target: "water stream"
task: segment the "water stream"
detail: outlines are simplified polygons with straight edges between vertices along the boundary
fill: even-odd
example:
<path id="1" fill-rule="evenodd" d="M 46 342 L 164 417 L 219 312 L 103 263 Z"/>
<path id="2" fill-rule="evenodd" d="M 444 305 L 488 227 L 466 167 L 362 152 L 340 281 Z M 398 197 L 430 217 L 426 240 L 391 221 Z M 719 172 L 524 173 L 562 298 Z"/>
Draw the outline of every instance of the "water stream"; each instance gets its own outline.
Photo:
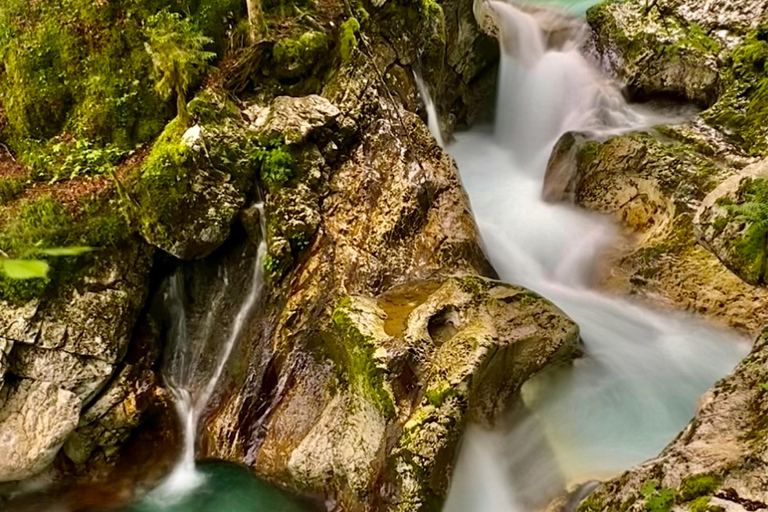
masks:
<path id="1" fill-rule="evenodd" d="M 495 126 L 462 133 L 448 149 L 456 158 L 492 263 L 505 281 L 526 285 L 556 303 L 580 325 L 586 354 L 573 365 L 544 373 L 523 386 L 521 403 L 495 431 L 472 426 L 465 439 L 445 512 L 520 512 L 537 510 L 572 484 L 609 477 L 659 453 L 693 417 L 700 396 L 720 378 L 728 373 L 748 351 L 748 343 L 733 333 L 716 328 L 686 315 L 661 312 L 590 289 L 590 277 L 600 249 L 614 242 L 616 233 L 610 220 L 564 204 L 548 204 L 541 199 L 544 174 L 549 154 L 560 135 L 569 130 L 583 130 L 599 136 L 652 126 L 674 114 L 626 104 L 614 83 L 603 77 L 579 52 L 578 35 L 560 48 L 549 48 L 536 18 L 506 3 L 491 2 L 500 25 L 503 51 Z"/>
<path id="2" fill-rule="evenodd" d="M 159 505 L 173 505 L 204 482 L 204 475 L 197 470 L 195 461 L 197 431 L 200 419 L 220 380 L 233 349 L 254 309 L 264 284 L 263 264 L 266 253 L 266 243 L 263 208 L 261 203 L 257 205 L 260 213 L 262 236 L 256 255 L 248 291 L 237 311 L 226 338 L 222 340 L 213 328 L 218 322 L 215 308 L 210 308 L 200 323 L 202 334 L 193 336 L 188 327 L 188 313 L 185 305 L 186 293 L 184 285 L 184 272 L 182 267 L 170 277 L 166 296 L 170 320 L 169 339 L 163 376 L 174 397 L 174 402 L 182 429 L 183 447 L 177 464 L 166 480 L 147 498 Z M 226 282 L 222 289 L 227 290 Z M 212 297 L 213 304 L 217 297 Z"/>

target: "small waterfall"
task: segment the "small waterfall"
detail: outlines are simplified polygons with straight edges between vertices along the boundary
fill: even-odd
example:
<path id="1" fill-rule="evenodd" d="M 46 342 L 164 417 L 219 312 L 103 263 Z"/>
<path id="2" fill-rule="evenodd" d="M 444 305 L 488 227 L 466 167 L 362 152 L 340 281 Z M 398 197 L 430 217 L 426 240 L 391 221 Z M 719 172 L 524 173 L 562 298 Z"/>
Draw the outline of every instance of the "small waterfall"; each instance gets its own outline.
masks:
<path id="1" fill-rule="evenodd" d="M 579 34 L 553 48 L 535 17 L 507 3 L 489 2 L 500 28 L 502 53 L 496 120 L 493 134 L 480 128 L 457 136 L 456 143 L 448 148 L 458 165 L 490 258 L 503 280 L 527 286 L 556 303 L 580 325 L 586 356 L 567 366 L 546 371 L 524 385 L 518 406 L 494 432 L 472 426 L 465 438 L 445 512 L 530 512 L 540 509 L 571 485 L 612 476 L 659 453 L 694 415 L 699 396 L 732 369 L 748 350 L 748 344 L 731 332 L 720 330 L 687 315 L 660 312 L 590 289 L 590 275 L 601 250 L 615 239 L 614 225 L 604 217 L 568 205 L 543 202 L 542 190 L 547 161 L 558 138 L 567 131 L 582 131 L 598 138 L 678 120 L 681 112 L 661 112 L 625 102 L 616 84 L 602 75 L 579 53 Z"/>
<path id="2" fill-rule="evenodd" d="M 428 128 L 440 147 L 445 147 L 438 114 L 430 92 L 428 84 L 424 80 L 422 76 L 418 72 L 414 71 L 414 78 L 420 95 L 427 111 L 428 119 Z"/>
<path id="3" fill-rule="evenodd" d="M 195 345 L 188 326 L 188 313 L 185 301 L 184 273 L 182 267 L 170 277 L 166 294 L 168 313 L 170 318 L 169 341 L 163 376 L 174 398 L 174 404 L 182 427 L 183 445 L 181 456 L 171 474 L 152 494 L 152 498 L 159 503 L 171 505 L 202 483 L 203 477 L 196 469 L 195 461 L 197 432 L 200 420 L 228 363 L 231 353 L 255 307 L 264 285 L 263 265 L 266 252 L 266 243 L 263 204 L 259 203 L 257 207 L 260 214 L 261 238 L 256 255 L 248 291 L 233 320 L 228 335 L 225 340 L 218 339 L 214 330 L 216 319 L 211 308 L 201 323 L 204 346 Z M 226 276 L 224 290 L 230 284 Z"/>

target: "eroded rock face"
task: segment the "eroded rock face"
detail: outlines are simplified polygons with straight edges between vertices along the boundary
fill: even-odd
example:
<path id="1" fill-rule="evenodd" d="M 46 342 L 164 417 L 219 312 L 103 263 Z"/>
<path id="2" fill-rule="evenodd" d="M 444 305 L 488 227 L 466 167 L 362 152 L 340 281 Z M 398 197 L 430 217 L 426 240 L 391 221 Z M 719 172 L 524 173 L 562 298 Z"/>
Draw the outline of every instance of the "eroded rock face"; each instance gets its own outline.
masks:
<path id="1" fill-rule="evenodd" d="M 712 137 L 711 132 L 693 123 L 677 127 L 660 127 L 663 133 L 681 138 L 677 140 L 653 134 L 633 134 L 615 137 L 604 142 L 590 141 L 586 136 L 569 134 L 563 137 L 554 152 L 545 186 L 556 199 L 571 200 L 589 209 L 613 215 L 633 232 L 613 264 L 615 268 L 601 276 L 604 286 L 666 302 L 673 306 L 707 315 L 741 329 L 757 333 L 768 319 L 768 294 L 761 288 L 744 281 L 725 266 L 718 257 L 698 242 L 694 227 L 700 206 L 718 184 L 739 174 L 738 166 L 747 160 L 720 138 Z M 710 143 L 705 146 L 700 141 L 703 137 Z"/>
<path id="2" fill-rule="evenodd" d="M 32 477 L 49 466 L 65 441 L 78 424 L 82 402 L 74 393 L 63 389 L 55 384 L 41 381 L 22 380 L 12 383 L 7 383 L 0 392 L 0 481 L 13 481 Z"/>
<path id="3" fill-rule="evenodd" d="M 0 428 L 3 446 L 0 450 L 4 464 L 0 463 L 0 481 L 11 481 L 31 477 L 49 466 L 65 442 L 92 411 L 103 406 L 104 397 L 90 404 L 120 368 L 132 337 L 133 328 L 144 305 L 149 286 L 148 280 L 153 251 L 143 243 L 133 242 L 121 249 L 100 254 L 91 268 L 73 284 L 59 288 L 52 296 L 18 307 L 5 304 L 0 309 L 0 330 L 6 345 L 5 385 L 2 390 L 4 403 L 0 408 Z M 90 442 L 98 445 L 100 436 L 94 435 Z M 105 393 L 110 395 L 115 386 L 114 382 Z"/>
<path id="4" fill-rule="evenodd" d="M 287 145 L 296 163 L 290 181 L 268 187 L 265 208 L 269 251 L 270 291 L 236 359 L 248 361 L 245 385 L 233 381 L 207 426 L 206 443 L 210 455 L 246 462 L 264 475 L 295 489 L 328 498 L 344 509 L 436 510 L 447 492 L 455 449 L 467 420 L 491 422 L 505 402 L 534 371 L 571 356 L 578 339 L 577 327 L 552 305 L 529 291 L 492 281 L 494 273 L 483 254 L 477 230 L 453 160 L 440 149 L 419 117 L 381 95 L 370 63 L 362 62 L 343 74 L 347 87 L 328 87 L 329 101 L 340 110 L 328 126 L 309 129 L 302 142 Z M 381 65 L 394 65 L 394 54 L 380 51 Z M 273 101 L 269 109 L 293 108 Z M 275 118 L 290 119 L 294 114 L 269 114 Z"/>
<path id="5" fill-rule="evenodd" d="M 737 511 L 746 510 L 757 511 L 768 507 L 768 487 L 765 480 L 768 469 L 768 393 L 765 389 L 765 383 L 768 378 L 768 339 L 764 333 L 757 341 L 752 353 L 736 369 L 733 374 L 722 380 L 703 397 L 698 414 L 681 434 L 658 457 L 603 484 L 579 508 L 579 512 L 598 512 L 604 510 L 628 510 L 633 512 L 647 509 L 651 500 L 658 502 L 665 500 L 670 508 L 676 503 L 675 510 Z"/>

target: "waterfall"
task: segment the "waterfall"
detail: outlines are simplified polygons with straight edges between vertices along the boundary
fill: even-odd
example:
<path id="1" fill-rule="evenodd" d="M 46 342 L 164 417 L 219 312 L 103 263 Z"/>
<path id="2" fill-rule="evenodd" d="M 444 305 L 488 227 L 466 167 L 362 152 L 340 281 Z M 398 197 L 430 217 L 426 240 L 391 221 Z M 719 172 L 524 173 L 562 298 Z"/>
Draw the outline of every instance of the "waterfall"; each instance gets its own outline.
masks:
<path id="1" fill-rule="evenodd" d="M 257 205 L 260 214 L 261 238 L 257 251 L 247 294 L 239 306 L 227 336 L 223 341 L 218 339 L 214 330 L 217 319 L 213 308 L 209 309 L 202 322 L 203 340 L 212 340 L 205 346 L 195 345 L 188 326 L 188 313 L 185 302 L 184 272 L 182 267 L 170 277 L 166 296 L 170 321 L 168 350 L 163 371 L 164 379 L 171 392 L 182 429 L 183 445 L 179 460 L 169 476 L 151 495 L 156 501 L 166 504 L 173 504 L 202 483 L 203 477 L 196 469 L 195 459 L 197 431 L 200 420 L 220 380 L 234 347 L 240 336 L 258 301 L 264 284 L 263 264 L 266 253 L 266 243 L 263 204 Z M 213 361 L 205 359 L 212 352 Z"/>
<path id="2" fill-rule="evenodd" d="M 418 72 L 414 71 L 414 78 L 420 95 L 427 111 L 428 119 L 428 128 L 440 147 L 445 147 L 440 126 L 439 117 L 436 108 L 429 90 L 429 86 Z"/>
<path id="3" fill-rule="evenodd" d="M 555 302 L 580 325 L 586 354 L 572 365 L 550 370 L 524 384 L 519 405 L 492 431 L 474 425 L 467 433 L 445 510 L 449 512 L 520 512 L 540 509 L 570 486 L 612 476 L 659 453 L 693 417 L 699 397 L 746 354 L 749 344 L 730 331 L 721 330 L 687 315 L 661 312 L 590 289 L 590 275 L 602 249 L 616 239 L 615 226 L 606 218 L 566 204 L 550 204 L 542 200 L 542 187 L 547 161 L 558 138 L 566 131 L 578 129 L 599 138 L 677 120 L 680 113 L 627 104 L 615 83 L 603 76 L 580 52 L 579 33 L 560 47 L 550 47 L 537 18 L 509 4 L 493 1 L 489 2 L 499 26 L 502 51 L 496 121 L 492 132 L 481 127 L 460 135 L 448 150 L 455 156 L 491 261 L 504 280 L 525 285 Z"/>

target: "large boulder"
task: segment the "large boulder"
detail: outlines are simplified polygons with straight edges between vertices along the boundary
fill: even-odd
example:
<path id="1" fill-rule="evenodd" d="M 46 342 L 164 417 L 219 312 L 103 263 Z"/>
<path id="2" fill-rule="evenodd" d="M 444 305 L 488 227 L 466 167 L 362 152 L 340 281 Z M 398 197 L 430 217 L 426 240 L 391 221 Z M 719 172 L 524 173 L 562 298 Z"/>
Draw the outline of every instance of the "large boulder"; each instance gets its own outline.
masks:
<path id="1" fill-rule="evenodd" d="M 82 402 L 74 393 L 63 389 L 55 384 L 39 381 L 21 380 L 4 386 L 0 394 L 0 475 L 0 482 L 19 480 L 31 477 L 47 468 L 52 462 L 67 438 L 78 424 Z"/>

